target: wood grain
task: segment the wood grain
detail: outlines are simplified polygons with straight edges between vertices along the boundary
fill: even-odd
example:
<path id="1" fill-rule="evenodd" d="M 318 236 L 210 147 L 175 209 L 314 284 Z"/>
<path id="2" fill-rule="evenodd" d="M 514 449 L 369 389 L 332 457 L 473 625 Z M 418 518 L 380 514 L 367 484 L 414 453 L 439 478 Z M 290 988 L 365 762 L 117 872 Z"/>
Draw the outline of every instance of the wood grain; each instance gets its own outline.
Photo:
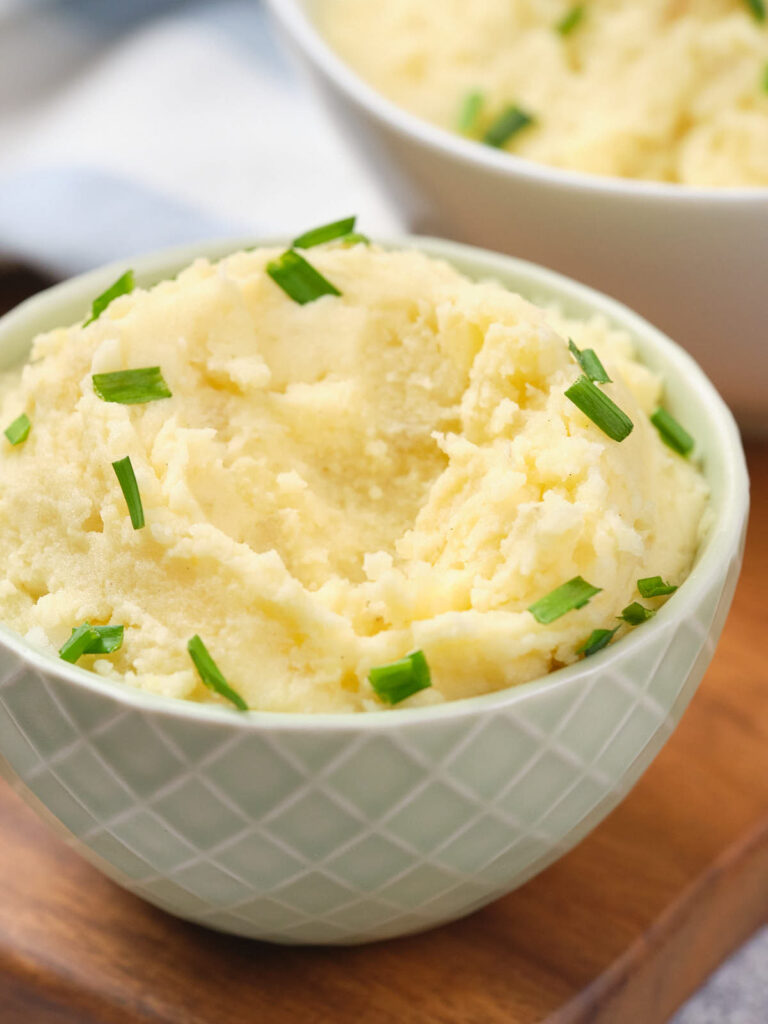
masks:
<path id="1" fill-rule="evenodd" d="M 131 897 L 99 875 L 46 829 L 6 786 L 0 787 L 0 864 L 3 890 L 0 902 L 0 1023 L 5 1024 L 189 1024 L 249 1024 L 264 1020 L 272 1024 L 340 1022 L 446 1024 L 655 1024 L 663 1021 L 724 957 L 768 916 L 768 665 L 765 653 L 765 580 L 768 576 L 768 444 L 752 444 L 748 451 L 753 483 L 753 513 L 744 571 L 729 622 L 714 662 L 675 735 L 625 802 L 575 850 L 520 890 L 467 919 L 428 934 L 368 947 L 341 950 L 281 948 L 220 936 L 173 919 Z M 9 305 L 37 282 L 18 273 L 11 281 L 0 274 L 0 301 Z"/>

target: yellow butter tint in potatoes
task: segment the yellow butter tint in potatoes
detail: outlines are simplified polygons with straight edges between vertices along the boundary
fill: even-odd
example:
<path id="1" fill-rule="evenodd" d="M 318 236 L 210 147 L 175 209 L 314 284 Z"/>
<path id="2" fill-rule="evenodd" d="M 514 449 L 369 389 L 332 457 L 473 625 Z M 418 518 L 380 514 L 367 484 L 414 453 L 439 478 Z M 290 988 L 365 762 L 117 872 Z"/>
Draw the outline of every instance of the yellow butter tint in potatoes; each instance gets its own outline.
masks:
<path id="1" fill-rule="evenodd" d="M 708 496 L 683 427 L 661 410 L 663 382 L 635 359 L 631 338 L 599 318 L 577 323 L 536 307 L 493 281 L 472 282 L 448 264 L 413 250 L 389 251 L 349 233 L 352 223 L 303 239 L 303 247 L 238 252 L 215 264 L 201 258 L 174 278 L 145 291 L 127 273 L 78 324 L 36 337 L 29 363 L 4 379 L 0 465 L 0 620 L 38 646 L 101 675 L 160 694 L 251 709 L 305 712 L 364 711 L 441 702 L 515 686 L 598 650 L 641 624 L 689 573 L 702 533 Z"/>

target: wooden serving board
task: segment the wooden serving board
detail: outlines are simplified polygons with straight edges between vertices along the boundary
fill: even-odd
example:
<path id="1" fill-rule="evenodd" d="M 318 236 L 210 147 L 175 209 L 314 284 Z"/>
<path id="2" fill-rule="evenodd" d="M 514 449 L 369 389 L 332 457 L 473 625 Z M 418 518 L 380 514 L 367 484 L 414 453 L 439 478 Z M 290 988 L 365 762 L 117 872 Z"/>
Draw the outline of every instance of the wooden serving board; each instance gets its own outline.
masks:
<path id="1" fill-rule="evenodd" d="M 664 1021 L 722 959 L 768 917 L 768 679 L 766 593 L 768 569 L 768 442 L 749 447 L 754 506 L 743 577 L 714 663 L 676 733 L 629 797 L 581 845 L 523 888 L 465 920 L 421 936 L 352 949 L 282 948 L 221 936 L 172 919 L 117 888 L 52 835 L 4 784 L 0 790 L 0 1024 L 256 1024 L 353 1024 L 541 1024 L 653 1024 Z M 19 276 L 4 285 L 7 304 L 32 285 Z"/>

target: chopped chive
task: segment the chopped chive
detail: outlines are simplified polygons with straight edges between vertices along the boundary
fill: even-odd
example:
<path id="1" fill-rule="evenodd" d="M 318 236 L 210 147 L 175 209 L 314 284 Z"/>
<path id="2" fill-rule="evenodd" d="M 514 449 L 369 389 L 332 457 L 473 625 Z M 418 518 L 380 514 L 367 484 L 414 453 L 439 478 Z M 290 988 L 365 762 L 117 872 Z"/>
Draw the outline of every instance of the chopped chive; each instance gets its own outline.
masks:
<path id="1" fill-rule="evenodd" d="M 106 626 L 93 626 L 86 621 L 82 626 L 73 629 L 70 637 L 67 643 L 71 643 L 76 638 L 76 634 L 83 635 L 88 631 L 95 634 L 95 638 L 89 640 L 80 654 L 107 654 L 112 653 L 120 649 L 123 643 L 124 625 Z"/>
<path id="2" fill-rule="evenodd" d="M 96 394 L 106 402 L 125 404 L 142 404 L 173 396 L 161 373 L 160 367 L 154 366 L 106 373 L 92 374 L 93 386 Z"/>
<path id="3" fill-rule="evenodd" d="M 299 304 L 307 304 L 325 295 L 341 295 L 340 291 L 299 254 L 290 248 L 277 259 L 269 262 L 266 269 L 270 276 L 287 295 Z"/>
<path id="4" fill-rule="evenodd" d="M 248 705 L 240 695 L 227 682 L 205 646 L 201 638 L 196 634 L 188 641 L 187 648 L 203 683 L 210 689 L 228 700 L 241 711 L 248 711 Z"/>
<path id="5" fill-rule="evenodd" d="M 607 646 L 620 627 L 616 627 L 613 629 L 594 629 L 587 640 L 577 649 L 575 653 L 582 654 L 586 657 L 593 655 Z"/>
<path id="6" fill-rule="evenodd" d="M 378 697 L 383 701 L 392 705 L 399 703 L 416 693 L 431 686 L 430 671 L 423 651 L 416 650 L 403 658 L 388 664 L 371 668 L 369 674 L 369 680 Z"/>
<path id="7" fill-rule="evenodd" d="M 570 8 L 555 26 L 556 32 L 564 37 L 569 35 L 580 24 L 584 17 L 585 13 L 585 9 L 584 5 L 578 4 Z"/>
<path id="8" fill-rule="evenodd" d="M 354 231 L 356 216 L 347 218 L 312 229 L 297 237 L 292 244 L 292 248 L 300 248 L 307 249 L 348 235 Z"/>
<path id="9" fill-rule="evenodd" d="M 768 94 L 768 63 L 766 63 L 763 69 L 761 80 L 762 90 Z"/>
<path id="10" fill-rule="evenodd" d="M 122 647 L 124 635 L 124 625 L 104 626 L 94 626 L 90 627 L 97 635 L 97 639 L 89 644 L 84 653 L 89 654 L 106 654 L 113 653 Z"/>
<path id="11" fill-rule="evenodd" d="M 470 134 L 476 130 L 478 119 L 484 103 L 484 95 L 481 91 L 473 90 L 466 94 L 463 100 L 458 114 L 456 126 L 458 131 L 464 134 Z"/>
<path id="12" fill-rule="evenodd" d="M 581 350 L 576 346 L 572 339 L 569 339 L 569 349 L 581 367 L 584 373 L 591 381 L 601 383 L 608 383 L 612 381 L 594 350 L 592 348 Z"/>
<path id="13" fill-rule="evenodd" d="M 83 326 L 87 326 L 98 319 L 114 299 L 126 294 L 130 294 L 134 290 L 135 284 L 133 271 L 129 269 L 108 288 L 93 301 L 90 317 L 85 321 Z"/>
<path id="14" fill-rule="evenodd" d="M 130 457 L 127 457 L 112 463 L 117 478 L 127 505 L 132 525 L 135 530 L 142 528 L 145 524 L 145 520 L 141 498 Z"/>
<path id="15" fill-rule="evenodd" d="M 664 596 L 674 593 L 679 587 L 665 582 L 660 576 L 637 579 L 637 588 L 642 597 L 649 598 Z"/>
<path id="16" fill-rule="evenodd" d="M 73 664 L 86 652 L 88 648 L 99 641 L 99 635 L 96 629 L 86 622 L 72 631 L 71 635 L 58 651 L 61 659 Z"/>
<path id="17" fill-rule="evenodd" d="M 586 376 L 581 376 L 564 394 L 591 420 L 608 436 L 616 441 L 622 441 L 632 432 L 633 424 L 627 415 L 603 392 Z"/>
<path id="18" fill-rule="evenodd" d="M 582 607 L 602 589 L 592 586 L 580 576 L 576 576 L 566 583 L 558 587 L 532 605 L 528 609 L 539 623 L 548 624 L 556 620 L 568 612 Z"/>
<path id="19" fill-rule="evenodd" d="M 655 615 L 655 611 L 645 607 L 638 602 L 633 602 L 623 609 L 619 617 L 624 621 L 634 626 L 641 624 L 651 618 Z"/>
<path id="20" fill-rule="evenodd" d="M 534 117 L 515 105 L 510 105 L 504 109 L 484 134 L 482 141 L 487 145 L 497 148 L 503 147 L 513 136 L 526 127 L 534 123 Z"/>
<path id="21" fill-rule="evenodd" d="M 679 454 L 686 457 L 693 449 L 695 442 L 689 433 L 663 408 L 658 408 L 650 417 L 651 421 L 657 429 L 663 442 Z"/>
<path id="22" fill-rule="evenodd" d="M 31 428 L 31 421 L 25 413 L 23 413 L 13 421 L 3 432 L 11 445 L 15 446 L 23 442 L 27 439 Z"/>
<path id="23" fill-rule="evenodd" d="M 93 626 L 87 621 L 80 626 L 72 629 L 70 637 L 60 649 L 59 654 L 62 659 L 74 664 L 84 654 L 106 654 L 113 653 L 121 648 L 123 642 L 124 630 L 124 625 L 104 626 Z"/>
<path id="24" fill-rule="evenodd" d="M 765 21 L 767 16 L 765 0 L 746 0 L 747 5 L 750 9 L 754 17 L 759 21 Z"/>
<path id="25" fill-rule="evenodd" d="M 359 232 L 351 232 L 341 238 L 341 243 L 346 247 L 348 247 L 359 244 L 370 245 L 371 242 L 369 237 Z"/>

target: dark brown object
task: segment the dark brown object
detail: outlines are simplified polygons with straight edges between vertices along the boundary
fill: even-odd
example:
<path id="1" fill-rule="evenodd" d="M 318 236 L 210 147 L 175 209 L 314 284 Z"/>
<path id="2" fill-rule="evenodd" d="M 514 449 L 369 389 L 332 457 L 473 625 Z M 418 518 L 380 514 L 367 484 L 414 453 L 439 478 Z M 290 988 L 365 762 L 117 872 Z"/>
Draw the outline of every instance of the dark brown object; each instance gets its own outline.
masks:
<path id="1" fill-rule="evenodd" d="M 5 785 L 0 783 L 0 1023 L 5 1024 L 256 1024 L 348 1024 L 539 1024 L 660 1024 L 731 950 L 768 918 L 768 668 L 765 599 L 768 570 L 768 443 L 749 447 L 754 507 L 743 576 L 716 659 L 677 732 L 626 801 L 578 848 L 520 890 L 463 921 L 425 935 L 362 948 L 306 949 L 272 947 L 217 935 L 170 918 L 116 888 L 53 836 Z M 19 276 L 11 289 L 0 273 L 0 303 L 21 298 Z"/>

